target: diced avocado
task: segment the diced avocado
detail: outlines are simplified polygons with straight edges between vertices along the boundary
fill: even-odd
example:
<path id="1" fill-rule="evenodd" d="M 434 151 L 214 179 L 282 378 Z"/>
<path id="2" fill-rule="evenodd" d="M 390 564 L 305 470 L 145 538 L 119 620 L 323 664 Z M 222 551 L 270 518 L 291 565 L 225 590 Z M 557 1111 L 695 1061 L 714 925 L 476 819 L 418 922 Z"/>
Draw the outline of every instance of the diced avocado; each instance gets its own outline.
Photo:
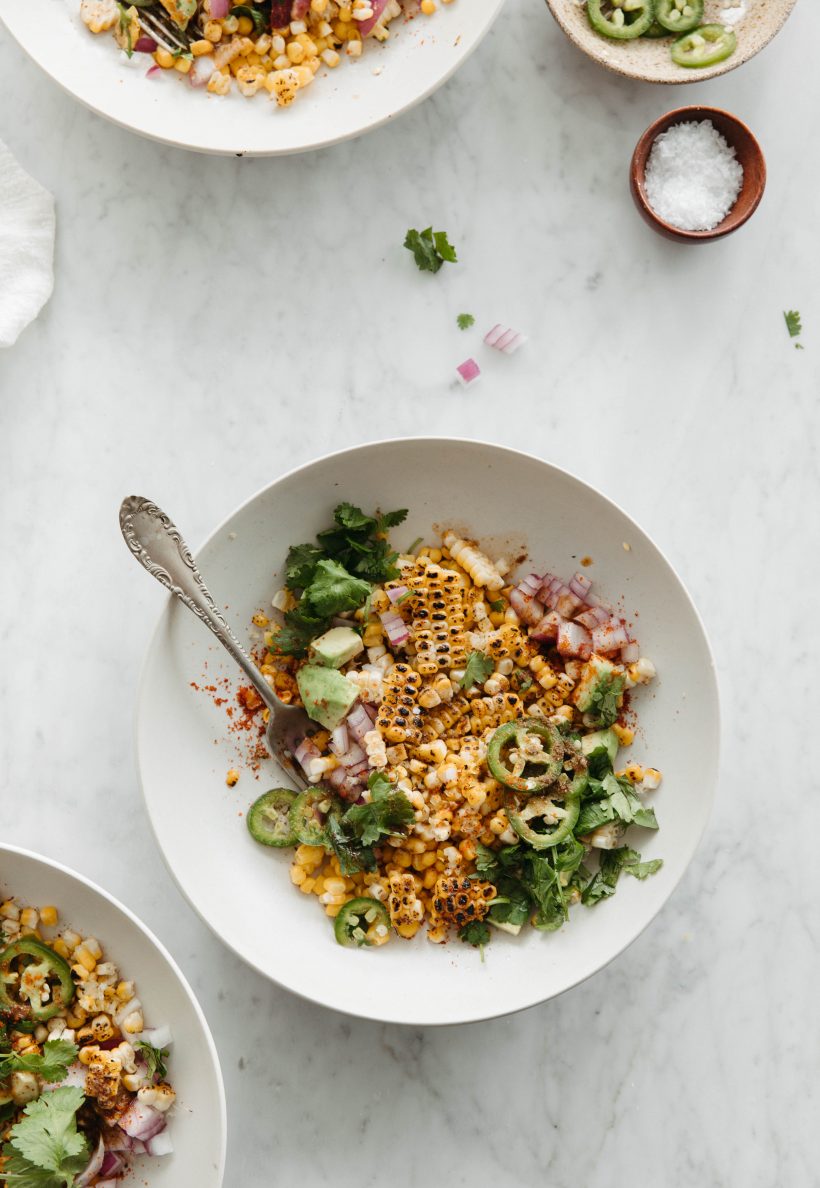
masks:
<path id="1" fill-rule="evenodd" d="M 594 655 L 585 666 L 583 674 L 574 694 L 575 704 L 591 724 L 602 727 L 610 727 L 617 719 L 625 684 L 625 673 L 622 669 L 601 656 Z"/>
<path id="2" fill-rule="evenodd" d="M 297 682 L 301 698 L 308 716 L 328 729 L 333 729 L 342 721 L 357 698 L 359 693 L 358 687 L 336 670 L 318 665 L 307 664 L 297 672 Z"/>
<path id="3" fill-rule="evenodd" d="M 614 730 L 607 729 L 588 734 L 581 738 L 581 747 L 583 755 L 588 758 L 596 751 L 602 748 L 606 750 L 611 765 L 614 765 L 619 747 L 619 742 Z"/>
<path id="4" fill-rule="evenodd" d="M 364 646 L 361 636 L 350 627 L 337 626 L 329 630 L 314 640 L 311 645 L 312 657 L 320 664 L 337 670 L 363 650 Z"/>
<path id="5" fill-rule="evenodd" d="M 491 926 L 509 934 L 516 936 L 520 933 L 523 926 L 520 924 L 514 924 L 507 922 L 501 922 L 490 919 L 488 921 Z"/>

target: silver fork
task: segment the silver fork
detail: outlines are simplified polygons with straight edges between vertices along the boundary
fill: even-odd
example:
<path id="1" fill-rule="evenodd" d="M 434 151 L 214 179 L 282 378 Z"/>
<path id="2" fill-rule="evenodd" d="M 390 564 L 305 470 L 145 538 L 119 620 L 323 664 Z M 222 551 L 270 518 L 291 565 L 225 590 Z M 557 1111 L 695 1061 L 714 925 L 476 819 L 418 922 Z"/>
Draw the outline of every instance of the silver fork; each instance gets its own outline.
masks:
<path id="1" fill-rule="evenodd" d="M 276 695 L 232 632 L 201 577 L 190 551 L 180 533 L 168 516 L 154 503 L 141 497 L 130 496 L 123 501 L 119 514 L 120 527 L 127 546 L 140 564 L 209 628 L 239 666 L 270 711 L 270 718 L 265 735 L 266 744 L 272 755 L 287 771 L 301 788 L 308 787 L 305 775 L 293 758 L 293 751 L 314 726 L 302 708 L 284 705 Z"/>
<path id="2" fill-rule="evenodd" d="M 186 30 L 181 30 L 160 3 L 137 4 L 137 17 L 141 30 L 161 47 L 174 54 L 189 53 L 193 34 L 193 40 L 202 40 L 204 35 L 197 25 L 189 24 Z"/>

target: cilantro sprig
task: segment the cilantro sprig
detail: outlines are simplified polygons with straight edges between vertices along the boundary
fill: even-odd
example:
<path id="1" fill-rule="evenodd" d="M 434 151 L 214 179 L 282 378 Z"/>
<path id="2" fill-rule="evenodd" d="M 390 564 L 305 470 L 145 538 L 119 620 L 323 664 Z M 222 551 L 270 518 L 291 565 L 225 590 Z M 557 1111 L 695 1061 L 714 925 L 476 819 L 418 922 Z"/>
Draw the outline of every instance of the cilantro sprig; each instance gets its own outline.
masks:
<path id="1" fill-rule="evenodd" d="M 169 1056 L 168 1048 L 160 1049 L 155 1047 L 149 1043 L 141 1041 L 134 1045 L 145 1061 L 149 1075 L 153 1078 L 158 1077 L 163 1081 L 167 1076 L 167 1067 L 165 1063 Z"/>
<path id="2" fill-rule="evenodd" d="M 25 1107 L 23 1118 L 11 1128 L 9 1140 L 3 1147 L 4 1164 L 3 1175 L 9 1188 L 71 1188 L 77 1175 L 85 1168 L 89 1157 L 89 1142 L 77 1128 L 77 1113 L 86 1098 L 81 1089 L 72 1086 L 58 1088 L 43 1094 Z"/>
<path id="3" fill-rule="evenodd" d="M 14 1072 L 30 1072 L 39 1076 L 46 1082 L 58 1082 L 64 1079 L 70 1065 L 77 1059 L 78 1049 L 75 1044 L 64 1040 L 47 1040 L 41 1053 L 21 1054 L 8 1050 L 0 1050 L 0 1081 L 7 1079 Z"/>
<path id="4" fill-rule="evenodd" d="M 380 772 L 374 772 L 369 776 L 368 787 L 371 798 L 369 802 L 349 807 L 343 814 L 331 813 L 328 819 L 328 828 L 331 846 L 339 861 L 344 875 L 377 868 L 372 846 L 382 837 L 399 834 L 415 819 L 414 809 L 403 792 L 398 789 Z"/>
<path id="5" fill-rule="evenodd" d="M 444 262 L 457 262 L 458 257 L 455 249 L 449 242 L 446 232 L 433 231 L 431 226 L 421 231 L 411 229 L 407 231 L 403 246 L 413 254 L 417 267 L 422 271 L 438 272 Z"/>
<path id="6" fill-rule="evenodd" d="M 462 330 L 466 330 L 475 324 L 475 317 L 469 313 L 462 313 L 457 316 L 457 325 Z"/>
<path id="7" fill-rule="evenodd" d="M 483 686 L 495 669 L 495 662 L 480 651 L 471 651 L 464 672 L 459 684 L 462 689 L 468 689 L 477 684 Z"/>
<path id="8" fill-rule="evenodd" d="M 802 325 L 801 314 L 794 309 L 789 311 L 784 311 L 784 318 L 790 338 L 798 338 L 802 333 Z M 803 349 L 802 343 L 795 343 L 795 349 Z"/>

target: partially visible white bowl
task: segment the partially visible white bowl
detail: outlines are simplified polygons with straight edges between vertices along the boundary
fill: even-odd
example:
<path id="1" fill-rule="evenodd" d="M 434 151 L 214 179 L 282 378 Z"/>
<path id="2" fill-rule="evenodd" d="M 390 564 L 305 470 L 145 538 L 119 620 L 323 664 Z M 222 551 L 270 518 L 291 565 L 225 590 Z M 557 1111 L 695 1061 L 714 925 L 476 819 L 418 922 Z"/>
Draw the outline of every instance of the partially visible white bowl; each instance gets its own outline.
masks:
<path id="1" fill-rule="evenodd" d="M 281 155 L 322 147 L 357 135 L 390 121 L 423 99 L 444 83 L 479 44 L 501 9 L 504 0 L 459 0 L 441 6 L 432 18 L 396 19 L 388 43 L 368 45 L 360 61 L 343 60 L 333 71 L 323 66 L 313 83 L 288 109 L 280 109 L 263 94 L 248 100 L 236 93 L 223 98 L 192 89 L 175 71 L 146 80 L 150 57 L 136 53 L 130 61 L 120 52 L 109 34 L 93 36 L 79 20 L 79 0 L 7 0 L 0 10 L 0 21 L 46 74 L 87 107 L 119 125 L 167 144 L 209 153 L 237 155 Z"/>
<path id="2" fill-rule="evenodd" d="M 177 1102 L 168 1124 L 175 1150 L 172 1156 L 134 1160 L 135 1171 L 127 1180 L 151 1188 L 180 1188 L 181 1184 L 205 1188 L 220 1188 L 223 1180 L 226 1144 L 226 1109 L 223 1082 L 217 1054 L 208 1025 L 188 983 L 166 949 L 130 911 L 94 883 L 57 862 L 13 846 L 0 844 L 0 890 L 34 906 L 53 904 L 59 908 L 61 923 L 98 939 L 105 952 L 126 977 L 136 980 L 148 1026 L 169 1025 L 173 1036 L 170 1078 L 177 1092 Z"/>
<path id="3" fill-rule="evenodd" d="M 560 933 L 494 937 L 483 964 L 476 951 L 456 941 L 439 948 L 420 937 L 410 943 L 395 939 L 375 952 L 342 948 L 334 942 L 331 924 L 313 897 L 299 894 L 288 878 L 289 854 L 255 845 L 244 826 L 243 812 L 264 789 L 289 781 L 271 760 L 264 760 L 256 779 L 247 768 L 234 789 L 226 788 L 225 772 L 237 762 L 235 738 L 228 733 L 225 710 L 191 685 L 239 684 L 230 660 L 199 622 L 176 601 L 169 601 L 150 647 L 138 696 L 137 751 L 147 809 L 165 860 L 184 894 L 220 938 L 259 971 L 307 999 L 357 1016 L 415 1025 L 460 1023 L 506 1014 L 555 996 L 602 968 L 636 938 L 663 906 L 687 867 L 706 823 L 716 780 L 718 752 L 718 698 L 713 662 L 701 622 L 679 578 L 651 540 L 609 500 L 569 474 L 541 460 L 493 445 L 454 439 L 409 439 L 364 445 L 302 466 L 258 493 L 220 525 L 197 555 L 204 577 L 240 638 L 247 637 L 252 613 L 266 606 L 279 585 L 288 545 L 309 539 L 331 522 L 333 506 L 345 499 L 367 508 L 409 507 L 409 518 L 393 536 L 400 547 L 421 536 L 434 544 L 433 524 L 457 526 L 508 557 L 526 547 L 533 566 L 570 576 L 586 553 L 595 561 L 587 571 L 605 597 L 622 601 L 660 675 L 656 684 L 636 696 L 641 726 L 634 754 L 662 768 L 665 780 L 655 798 L 661 831 L 639 837 L 644 856 L 665 858 L 662 871 L 645 882 L 627 879 L 614 898 L 590 910 L 576 908 Z"/>

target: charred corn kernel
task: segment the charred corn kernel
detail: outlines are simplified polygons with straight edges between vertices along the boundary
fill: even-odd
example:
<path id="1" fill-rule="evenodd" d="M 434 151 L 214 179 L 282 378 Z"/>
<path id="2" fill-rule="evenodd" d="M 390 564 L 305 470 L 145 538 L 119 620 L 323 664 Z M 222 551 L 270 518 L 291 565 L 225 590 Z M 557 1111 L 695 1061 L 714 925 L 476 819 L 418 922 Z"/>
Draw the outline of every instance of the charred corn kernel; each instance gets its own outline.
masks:
<path id="1" fill-rule="evenodd" d="M 205 38 L 191 43 L 191 53 L 196 57 L 208 55 L 214 53 L 214 45 L 209 39 Z M 267 626 L 268 621 L 265 616 L 255 615 L 252 619 L 257 626 Z M 256 621 L 261 618 L 264 619 L 264 623 Z"/>
<path id="2" fill-rule="evenodd" d="M 621 746 L 625 747 L 631 745 L 634 740 L 634 730 L 616 723 L 611 727 Z"/>
<path id="3" fill-rule="evenodd" d="M 645 774 L 644 769 L 640 764 L 632 763 L 627 765 L 624 769 L 616 774 L 626 778 L 634 784 L 639 783 L 643 780 Z"/>
<path id="4" fill-rule="evenodd" d="M 240 777 L 240 773 L 236 768 L 232 768 L 227 771 L 225 781 L 228 787 L 232 787 L 236 785 Z"/>
<path id="5" fill-rule="evenodd" d="M 562 719 L 569 722 L 573 721 L 574 714 L 572 706 L 564 704 L 556 708 L 553 717 Z"/>
<path id="6" fill-rule="evenodd" d="M 107 31 L 112 28 L 119 19 L 120 13 L 116 0 L 82 0 L 80 7 L 80 15 L 83 22 L 92 33 L 99 33 Z"/>
<path id="7" fill-rule="evenodd" d="M 378 710 L 376 726 L 382 738 L 388 743 L 417 743 L 421 736 L 422 720 L 417 701 L 421 683 L 421 676 L 406 664 L 397 662 L 388 670 L 384 679 L 382 702 Z"/>
<path id="8" fill-rule="evenodd" d="M 248 35 L 254 30 L 253 22 L 251 18 L 243 15 L 238 18 L 237 32 L 243 35 Z"/>
<path id="9" fill-rule="evenodd" d="M 83 1008 L 78 1005 L 74 1005 L 72 1009 L 67 1012 L 66 1017 L 66 1022 L 70 1028 L 76 1029 L 82 1026 L 85 1022 L 88 1016 L 87 1012 Z"/>
<path id="10" fill-rule="evenodd" d="M 40 908 L 40 920 L 43 925 L 47 927 L 52 927 L 56 925 L 58 921 L 58 912 L 55 906 L 48 905 Z"/>
<path id="11" fill-rule="evenodd" d="M 423 905 L 418 896 L 414 876 L 408 873 L 390 873 L 389 884 L 388 907 L 392 923 L 398 934 L 405 938 L 410 938 L 417 932 L 423 919 L 424 911 Z"/>
<path id="12" fill-rule="evenodd" d="M 205 23 L 203 31 L 205 37 L 214 44 L 218 43 L 221 39 L 223 31 L 222 26 L 218 21 L 210 20 Z"/>
<path id="13" fill-rule="evenodd" d="M 407 601 L 412 623 L 412 635 L 416 648 L 415 668 L 423 675 L 432 675 L 442 671 L 463 668 L 466 663 L 468 654 L 465 626 L 465 611 L 464 592 L 457 575 L 452 571 L 425 560 L 417 563 L 402 576 L 411 594 Z"/>
<path id="14" fill-rule="evenodd" d="M 420 7 L 423 14 L 428 15 L 432 15 L 436 10 L 436 5 L 433 0 L 422 0 Z"/>
<path id="15" fill-rule="evenodd" d="M 24 908 L 20 914 L 20 922 L 21 928 L 31 930 L 35 929 L 39 923 L 40 917 L 38 911 L 34 908 Z"/>
<path id="16" fill-rule="evenodd" d="M 160 47 L 154 52 L 153 57 L 156 64 L 164 69 L 169 69 L 174 68 L 175 60 L 172 54 L 168 51 Z"/>
<path id="17" fill-rule="evenodd" d="M 363 643 L 367 648 L 379 645 L 383 637 L 383 629 L 380 622 L 371 620 L 365 628 L 362 637 Z"/>
<path id="18" fill-rule="evenodd" d="M 181 74 L 188 74 L 191 69 L 192 63 L 190 59 L 183 57 L 178 57 L 174 63 L 174 69 Z"/>
<path id="19" fill-rule="evenodd" d="M 275 98 L 278 105 L 284 107 L 288 106 L 294 101 L 298 88 L 298 82 L 292 69 L 278 69 L 282 58 L 277 58 L 274 63 L 277 69 L 269 74 L 266 79 L 265 86 Z M 285 56 L 285 60 L 289 65 L 290 59 Z"/>
<path id="20" fill-rule="evenodd" d="M 454 560 L 462 567 L 477 586 L 493 591 L 502 589 L 505 583 L 492 561 L 474 545 L 460 538 L 452 530 L 443 535 L 443 541 Z M 435 11 L 436 7 L 432 0 L 422 0 L 422 11 L 429 14 Z M 429 4 L 430 8 L 425 8 L 425 4 Z"/>

